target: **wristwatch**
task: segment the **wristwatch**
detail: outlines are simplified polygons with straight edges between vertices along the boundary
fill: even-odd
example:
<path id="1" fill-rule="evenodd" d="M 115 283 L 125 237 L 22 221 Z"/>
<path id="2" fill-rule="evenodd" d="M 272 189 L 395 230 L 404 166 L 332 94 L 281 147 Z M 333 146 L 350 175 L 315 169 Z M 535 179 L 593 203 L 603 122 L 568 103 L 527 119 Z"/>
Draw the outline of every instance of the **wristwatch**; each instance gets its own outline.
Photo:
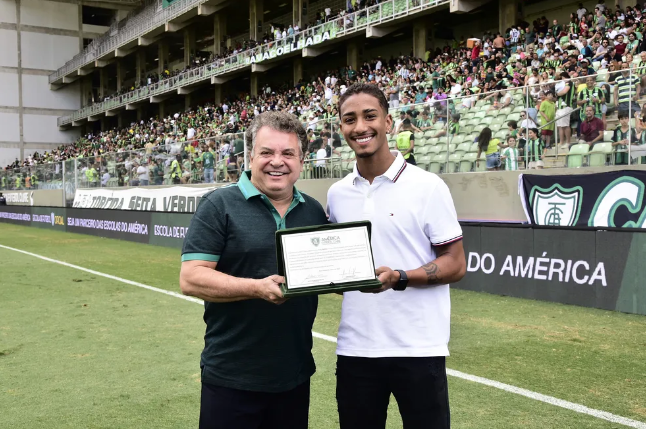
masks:
<path id="1" fill-rule="evenodd" d="M 394 270 L 400 273 L 400 278 L 396 284 L 394 285 L 392 289 L 396 291 L 401 291 L 405 290 L 408 284 L 408 278 L 405 271 L 396 269 L 398 270 Z"/>

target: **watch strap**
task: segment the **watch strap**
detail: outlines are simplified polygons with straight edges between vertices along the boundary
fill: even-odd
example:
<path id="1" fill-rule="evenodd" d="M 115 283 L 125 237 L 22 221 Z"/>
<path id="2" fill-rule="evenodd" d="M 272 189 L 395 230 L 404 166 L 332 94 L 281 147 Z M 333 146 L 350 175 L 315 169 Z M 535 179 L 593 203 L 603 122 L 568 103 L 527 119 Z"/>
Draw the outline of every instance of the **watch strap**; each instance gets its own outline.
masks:
<path id="1" fill-rule="evenodd" d="M 397 291 L 401 291 L 405 290 L 408 284 L 408 278 L 405 272 L 405 271 L 397 269 L 398 270 L 394 270 L 400 273 L 400 278 L 397 283 L 393 288 L 393 290 Z"/>

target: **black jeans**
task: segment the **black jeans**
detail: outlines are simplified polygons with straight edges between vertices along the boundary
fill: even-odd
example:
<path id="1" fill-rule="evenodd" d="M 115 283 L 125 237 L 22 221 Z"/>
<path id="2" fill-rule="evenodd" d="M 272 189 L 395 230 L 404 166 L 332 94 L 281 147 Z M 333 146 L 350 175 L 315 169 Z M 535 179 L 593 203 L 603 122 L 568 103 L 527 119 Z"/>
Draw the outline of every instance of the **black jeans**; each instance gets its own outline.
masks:
<path id="1" fill-rule="evenodd" d="M 337 365 L 337 385 L 336 392 L 341 429 L 380 429 L 385 428 L 388 406 L 391 392 L 396 399 L 402 419 L 404 429 L 450 429 L 450 416 L 445 361 L 445 357 L 393 358 L 371 358 L 338 356 Z"/>
<path id="2" fill-rule="evenodd" d="M 275 393 L 257 392 L 239 390 L 202 383 L 200 419 L 199 429 L 307 429 L 310 395 L 310 380 L 286 392 Z"/>

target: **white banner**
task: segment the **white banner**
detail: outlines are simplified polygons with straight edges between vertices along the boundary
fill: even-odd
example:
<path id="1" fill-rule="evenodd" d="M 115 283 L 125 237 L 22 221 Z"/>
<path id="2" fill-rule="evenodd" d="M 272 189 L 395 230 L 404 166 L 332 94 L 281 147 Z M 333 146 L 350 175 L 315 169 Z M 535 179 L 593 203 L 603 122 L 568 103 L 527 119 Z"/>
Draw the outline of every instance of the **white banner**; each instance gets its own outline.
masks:
<path id="1" fill-rule="evenodd" d="M 157 189 L 133 188 L 118 190 L 92 189 L 76 189 L 73 207 L 76 208 L 111 209 L 149 211 L 194 213 L 203 195 L 217 188 L 214 187 L 203 187 L 199 188 L 176 186 Z"/>

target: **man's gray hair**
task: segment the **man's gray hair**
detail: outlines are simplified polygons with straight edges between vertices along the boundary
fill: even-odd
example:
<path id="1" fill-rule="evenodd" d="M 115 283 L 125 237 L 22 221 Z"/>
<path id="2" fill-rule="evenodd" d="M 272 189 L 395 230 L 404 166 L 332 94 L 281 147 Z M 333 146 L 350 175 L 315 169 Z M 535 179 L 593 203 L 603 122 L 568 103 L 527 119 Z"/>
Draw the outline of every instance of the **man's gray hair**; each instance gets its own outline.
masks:
<path id="1" fill-rule="evenodd" d="M 300 121 L 294 115 L 287 112 L 279 111 L 267 111 L 254 118 L 245 134 L 246 141 L 251 143 L 251 154 L 253 155 L 254 151 L 256 136 L 259 130 L 263 127 L 268 127 L 274 130 L 286 133 L 295 133 L 298 139 L 300 148 L 300 158 L 303 159 L 308 146 L 307 133 Z"/>

